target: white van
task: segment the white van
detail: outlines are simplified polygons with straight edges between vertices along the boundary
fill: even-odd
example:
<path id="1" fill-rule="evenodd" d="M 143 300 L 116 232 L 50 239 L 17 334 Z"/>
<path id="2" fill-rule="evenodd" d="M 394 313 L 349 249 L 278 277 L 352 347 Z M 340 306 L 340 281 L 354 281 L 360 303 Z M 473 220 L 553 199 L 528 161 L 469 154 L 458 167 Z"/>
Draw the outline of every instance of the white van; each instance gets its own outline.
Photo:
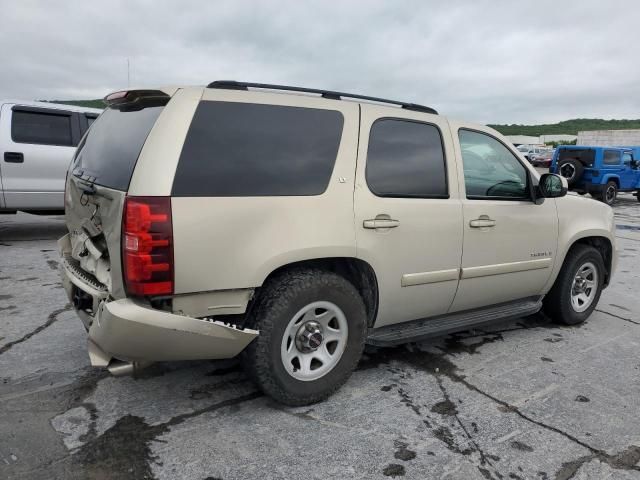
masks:
<path id="1" fill-rule="evenodd" d="M 64 209 L 64 190 L 66 173 L 75 149 L 85 132 L 102 111 L 98 109 L 42 102 L 0 100 L 0 149 L 2 157 L 0 161 L 0 213 L 14 213 L 18 210 L 34 213 L 61 213 Z"/>

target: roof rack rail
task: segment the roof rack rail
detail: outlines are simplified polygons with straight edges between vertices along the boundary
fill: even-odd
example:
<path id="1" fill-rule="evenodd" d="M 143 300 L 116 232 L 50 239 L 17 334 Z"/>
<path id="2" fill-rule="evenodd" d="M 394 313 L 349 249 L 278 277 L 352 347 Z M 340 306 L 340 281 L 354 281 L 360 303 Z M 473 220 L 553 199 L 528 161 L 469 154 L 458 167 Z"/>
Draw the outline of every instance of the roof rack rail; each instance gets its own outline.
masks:
<path id="1" fill-rule="evenodd" d="M 433 114 L 439 113 L 433 108 L 416 104 L 362 95 L 326 90 L 300 87 L 280 85 L 232 81 L 234 80 L 216 80 L 207 85 L 207 88 L 239 90 L 247 90 L 251 88 L 288 91 L 318 94 L 327 99 L 341 100 L 343 97 L 380 103 L 384 103 L 397 105 L 404 109 L 423 112 Z"/>

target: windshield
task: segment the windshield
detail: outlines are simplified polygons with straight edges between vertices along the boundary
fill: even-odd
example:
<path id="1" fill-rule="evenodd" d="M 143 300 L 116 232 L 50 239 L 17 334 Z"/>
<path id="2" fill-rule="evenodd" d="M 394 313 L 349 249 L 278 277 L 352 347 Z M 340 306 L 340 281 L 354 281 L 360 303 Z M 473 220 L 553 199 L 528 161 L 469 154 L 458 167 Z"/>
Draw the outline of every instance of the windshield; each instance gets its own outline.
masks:
<path id="1" fill-rule="evenodd" d="M 137 159 L 150 131 L 164 107 L 150 107 L 135 111 L 122 111 L 110 108 L 106 109 L 95 121 L 78 147 L 72 167 L 72 173 L 77 176 L 84 177 L 91 177 L 96 184 L 123 191 L 127 190 Z"/>

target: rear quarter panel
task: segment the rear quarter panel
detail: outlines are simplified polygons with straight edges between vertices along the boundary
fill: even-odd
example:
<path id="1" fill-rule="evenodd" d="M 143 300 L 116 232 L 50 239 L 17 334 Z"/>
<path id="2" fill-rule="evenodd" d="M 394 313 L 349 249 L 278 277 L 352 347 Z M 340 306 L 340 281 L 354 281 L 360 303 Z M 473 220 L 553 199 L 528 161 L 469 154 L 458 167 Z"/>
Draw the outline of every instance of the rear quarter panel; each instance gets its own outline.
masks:
<path id="1" fill-rule="evenodd" d="M 260 286 L 269 274 L 280 266 L 307 259 L 327 257 L 356 257 L 354 224 L 353 195 L 359 120 L 359 109 L 356 103 L 327 100 L 313 97 L 210 89 L 204 91 L 203 100 L 235 101 L 338 110 L 344 115 L 344 126 L 336 161 L 326 192 L 317 196 L 207 197 L 172 197 L 176 294 L 253 287 Z M 162 178 L 163 190 L 155 189 L 157 193 L 170 191 L 171 183 Z M 176 149 L 171 152 L 177 162 L 180 152 Z"/>

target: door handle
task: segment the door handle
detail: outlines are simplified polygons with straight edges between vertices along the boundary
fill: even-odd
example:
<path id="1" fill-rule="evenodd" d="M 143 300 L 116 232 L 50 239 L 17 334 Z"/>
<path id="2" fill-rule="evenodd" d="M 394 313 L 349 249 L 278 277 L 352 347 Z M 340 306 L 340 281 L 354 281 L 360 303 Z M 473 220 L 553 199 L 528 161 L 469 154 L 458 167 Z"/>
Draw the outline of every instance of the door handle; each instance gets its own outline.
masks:
<path id="1" fill-rule="evenodd" d="M 383 229 L 394 228 L 398 227 L 400 222 L 398 220 L 392 219 L 387 215 L 379 215 L 374 219 L 368 219 L 363 221 L 363 227 L 366 229 Z"/>
<path id="2" fill-rule="evenodd" d="M 4 161 L 8 163 L 23 163 L 24 161 L 24 157 L 23 153 L 19 152 L 5 152 L 4 155 Z"/>
<path id="3" fill-rule="evenodd" d="M 491 219 L 486 215 L 482 215 L 477 219 L 471 220 L 469 224 L 471 228 L 480 228 L 493 227 L 496 225 L 496 221 L 492 219 Z"/>

